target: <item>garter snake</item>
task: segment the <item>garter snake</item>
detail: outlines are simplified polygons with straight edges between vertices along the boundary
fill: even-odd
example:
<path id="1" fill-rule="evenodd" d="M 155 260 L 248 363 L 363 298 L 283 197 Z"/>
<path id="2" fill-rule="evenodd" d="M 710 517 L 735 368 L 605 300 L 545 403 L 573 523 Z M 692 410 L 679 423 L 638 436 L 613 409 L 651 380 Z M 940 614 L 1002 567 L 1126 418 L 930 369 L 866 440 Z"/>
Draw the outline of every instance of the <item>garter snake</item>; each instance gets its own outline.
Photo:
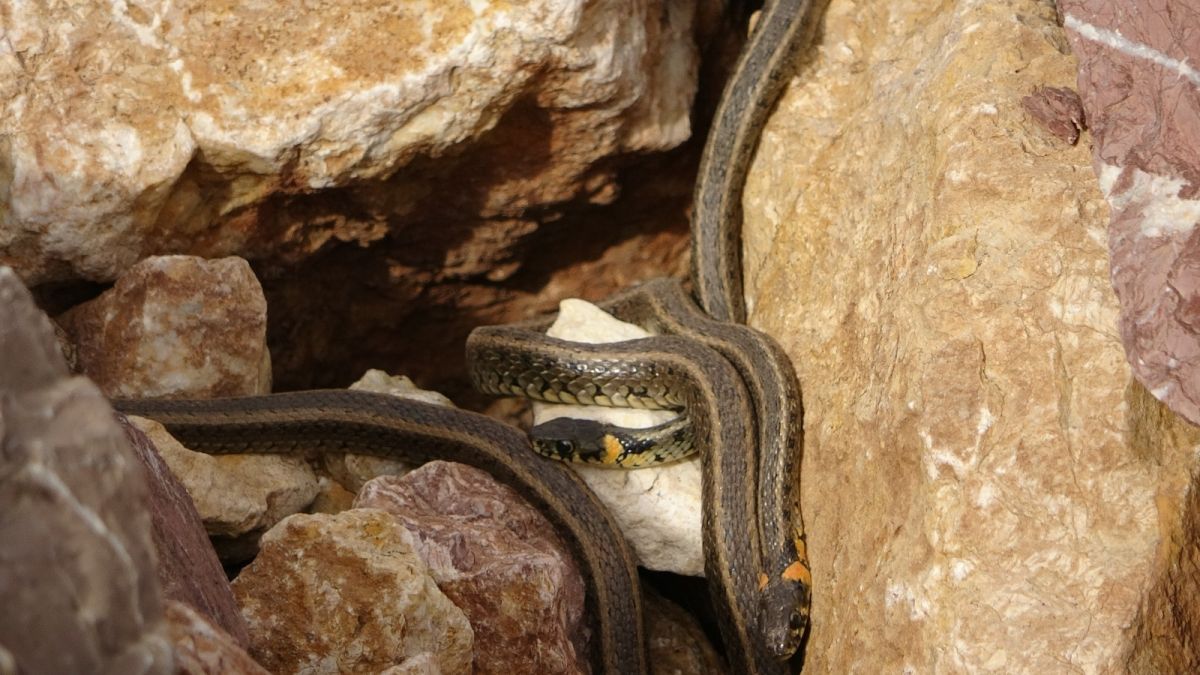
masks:
<path id="1" fill-rule="evenodd" d="M 549 337 L 526 326 L 493 326 L 474 329 L 467 342 L 469 370 L 476 387 L 486 393 L 510 395 L 519 390 L 535 397 L 579 387 L 595 387 L 591 380 L 601 373 L 607 390 L 676 398 L 687 409 L 702 452 L 702 489 L 703 497 L 702 536 L 706 576 L 728 656 L 736 672 L 772 675 L 788 671 L 758 637 L 758 572 L 763 569 L 757 531 L 753 524 L 756 505 L 753 418 L 748 394 L 740 377 L 727 360 L 698 341 L 676 336 L 653 337 L 608 344 L 582 344 Z"/>
<path id="2" fill-rule="evenodd" d="M 551 520 L 578 559 L 587 587 L 586 609 L 598 631 L 599 645 L 593 644 L 592 662 L 600 665 L 604 673 L 647 673 L 640 596 L 635 556 L 609 512 L 571 469 L 533 453 L 525 433 L 491 418 L 463 410 L 369 392 L 346 390 L 314 390 L 266 395 L 202 400 L 129 400 L 113 402 L 119 411 L 160 421 L 170 433 L 190 449 L 213 454 L 355 452 L 419 462 L 435 459 L 455 461 L 481 468 L 516 491 Z"/>
<path id="3" fill-rule="evenodd" d="M 807 627 L 811 585 L 798 493 L 798 473 L 803 445 L 799 386 L 793 366 L 783 349 L 770 337 L 744 325 L 746 315 L 741 272 L 741 202 L 746 176 L 766 118 L 786 81 L 787 70 L 794 53 L 810 39 L 817 23 L 811 0 L 770 0 L 743 50 L 724 91 L 706 141 L 693 200 L 692 227 L 692 280 L 695 295 L 704 312 L 698 311 L 675 282 L 660 279 L 600 305 L 621 319 L 661 332 L 686 336 L 708 346 L 733 363 L 751 394 L 757 427 L 756 508 L 761 566 L 754 638 L 776 657 L 785 660 L 795 652 Z M 741 672 L 757 672 L 734 660 L 734 668 Z M 753 647 L 741 646 L 741 653 L 757 653 Z M 718 604 L 718 614 L 727 611 Z"/>

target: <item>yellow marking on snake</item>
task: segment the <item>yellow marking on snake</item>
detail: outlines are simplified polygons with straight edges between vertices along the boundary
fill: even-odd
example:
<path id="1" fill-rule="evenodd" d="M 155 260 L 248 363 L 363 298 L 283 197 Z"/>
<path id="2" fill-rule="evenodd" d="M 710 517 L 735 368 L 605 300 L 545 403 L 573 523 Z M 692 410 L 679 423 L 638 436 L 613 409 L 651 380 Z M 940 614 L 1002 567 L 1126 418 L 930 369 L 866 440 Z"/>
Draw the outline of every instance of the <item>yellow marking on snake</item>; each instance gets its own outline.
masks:
<path id="1" fill-rule="evenodd" d="M 624 448 L 618 438 L 611 434 L 605 434 L 603 441 L 605 449 L 604 463 L 609 464 L 616 464 L 619 457 L 624 452 Z"/>
<path id="2" fill-rule="evenodd" d="M 766 573 L 760 572 L 758 576 L 758 586 L 760 591 L 766 587 L 769 582 L 769 577 Z"/>
<path id="3" fill-rule="evenodd" d="M 807 585 L 812 585 L 811 573 L 807 566 L 802 561 L 798 560 L 788 566 L 783 572 L 781 576 L 784 580 L 801 582 Z"/>

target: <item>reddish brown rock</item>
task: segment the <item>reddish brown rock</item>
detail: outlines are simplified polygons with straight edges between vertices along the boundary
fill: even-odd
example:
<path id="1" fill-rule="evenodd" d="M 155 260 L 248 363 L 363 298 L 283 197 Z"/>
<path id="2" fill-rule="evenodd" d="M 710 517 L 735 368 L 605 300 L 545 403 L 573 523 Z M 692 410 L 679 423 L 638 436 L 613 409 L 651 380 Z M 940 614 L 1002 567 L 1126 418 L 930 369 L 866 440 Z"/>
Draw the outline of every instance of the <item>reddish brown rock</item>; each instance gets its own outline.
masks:
<path id="1" fill-rule="evenodd" d="M 165 256 L 145 259 L 125 272 L 110 291 L 65 313 L 59 321 L 76 346 L 79 370 L 94 380 L 111 397 L 149 397 L 204 398 L 265 393 L 270 390 L 270 360 L 266 345 L 266 303 L 259 283 L 245 261 L 236 257 L 210 261 L 188 256 Z"/>
<path id="2" fill-rule="evenodd" d="M 1112 283 L 1120 302 L 1120 334 L 1135 377 L 1160 400 L 1194 424 L 1200 424 L 1200 88 L 1200 41 L 1196 40 L 1200 9 L 1195 3 L 1160 0 L 1061 0 L 1067 34 L 1079 62 L 1078 85 L 1094 139 L 1093 163 L 1112 211 L 1109 232 Z"/>
<path id="3" fill-rule="evenodd" d="M 48 319 L 39 311 L 13 271 L 0 266 L 0 543 L 0 664 L 7 660 L 20 673 L 171 673 L 173 661 L 165 627 L 149 516 L 145 509 L 145 473 L 133 455 L 109 405 L 91 381 L 69 376 Z"/>
<path id="4" fill-rule="evenodd" d="M 415 546 L 442 591 L 469 616 L 475 635 L 474 668 L 478 673 L 510 673 L 519 672 L 564 673 L 586 672 L 585 649 L 579 635 L 584 596 L 583 582 L 577 567 L 547 520 L 511 491 L 480 470 L 454 463 L 431 462 L 402 477 L 383 476 L 366 483 L 355 503 L 356 507 L 385 509 L 414 534 Z"/>
<path id="5" fill-rule="evenodd" d="M 151 440 L 122 414 L 118 419 L 136 455 L 146 472 L 150 495 L 149 504 L 154 542 L 158 557 L 158 576 L 166 598 L 184 603 L 199 611 L 241 645 L 248 645 L 248 634 L 225 573 L 209 540 L 199 514 L 189 495 L 159 454 Z"/>
<path id="6" fill-rule="evenodd" d="M 174 647 L 177 675 L 269 675 L 267 671 L 255 662 L 236 640 L 214 624 L 206 617 L 182 602 L 168 601 L 166 608 L 166 616 L 170 637 Z"/>
<path id="7" fill-rule="evenodd" d="M 414 659 L 431 660 L 442 674 L 471 673 L 472 628 L 464 615 L 438 589 L 421 559 L 412 549 L 412 535 L 385 512 L 369 509 L 357 509 L 333 515 L 294 515 L 282 521 L 262 537 L 260 553 L 232 584 L 251 632 L 251 655 L 271 672 L 379 672 Z"/>

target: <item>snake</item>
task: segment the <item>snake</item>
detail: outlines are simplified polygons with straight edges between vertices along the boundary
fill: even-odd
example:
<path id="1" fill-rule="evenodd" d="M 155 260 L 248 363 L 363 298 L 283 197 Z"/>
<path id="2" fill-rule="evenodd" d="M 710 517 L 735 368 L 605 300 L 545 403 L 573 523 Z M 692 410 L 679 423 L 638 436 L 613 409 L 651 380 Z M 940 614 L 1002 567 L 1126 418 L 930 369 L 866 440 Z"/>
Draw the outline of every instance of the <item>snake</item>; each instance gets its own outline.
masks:
<path id="1" fill-rule="evenodd" d="M 812 585 L 798 492 L 803 436 L 800 386 L 792 363 L 783 348 L 769 336 L 745 325 L 747 314 L 741 272 L 741 203 L 747 173 L 769 112 L 781 92 L 795 52 L 810 40 L 818 22 L 810 0 L 774 0 L 765 8 L 738 59 L 718 105 L 701 159 L 692 208 L 691 279 L 698 310 L 675 280 L 654 280 L 599 305 L 619 318 L 659 332 L 687 337 L 708 347 L 733 364 L 749 391 L 757 427 L 756 508 L 760 557 L 757 618 L 753 637 L 778 659 L 787 659 L 797 651 L 808 624 Z M 555 458 L 635 466 L 676 459 L 685 453 L 677 444 L 691 422 L 690 409 L 685 405 L 685 416 L 649 430 L 624 430 L 595 422 L 560 419 L 535 427 L 535 449 Z M 555 402 L 614 404 L 618 396 L 592 395 L 586 385 L 551 393 L 517 382 L 504 391 L 491 389 L 473 372 L 477 387 L 491 393 L 520 395 Z M 678 408 L 678 401 L 655 401 L 653 406 L 639 401 L 638 407 Z M 529 332 L 544 330 L 544 321 L 522 324 Z M 717 614 L 732 611 L 717 602 Z M 737 671 L 756 672 L 734 662 Z M 756 652 L 742 644 L 740 653 Z M 668 438 L 666 445 L 649 441 Z M 734 411 L 716 411 L 727 418 Z"/>
<path id="2" fill-rule="evenodd" d="M 702 157 L 693 208 L 692 267 L 696 297 L 709 319 L 726 327 L 707 343 L 693 337 L 661 336 L 625 343 L 585 346 L 563 342 L 519 328 L 493 327 L 478 329 L 468 340 L 469 347 L 507 345 L 496 353 L 529 355 L 531 349 L 556 359 L 567 352 L 593 366 L 610 359 L 667 369 L 680 390 L 694 434 L 706 445 L 704 532 L 705 566 L 728 658 L 735 673 L 787 673 L 783 661 L 797 628 L 795 607 L 808 608 L 794 594 L 781 601 L 771 594 L 771 581 L 803 559 L 803 536 L 789 536 L 799 517 L 790 476 L 798 446 L 794 434 L 772 432 L 779 440 L 763 445 L 763 429 L 789 429 L 788 415 L 769 415 L 770 406 L 782 403 L 790 385 L 785 374 L 763 387 L 782 351 L 747 332 L 740 268 L 740 202 L 745 176 L 767 114 L 784 83 L 785 67 L 814 24 L 809 0 L 775 0 L 767 6 L 737 62 L 722 97 Z M 302 454 L 347 451 L 419 461 L 437 458 L 463 462 L 490 472 L 545 513 L 579 559 L 588 592 L 588 615 L 599 639 L 590 658 L 602 672 L 617 675 L 648 673 L 635 555 L 605 508 L 574 472 L 533 452 L 528 438 L 518 430 L 478 414 L 384 395 L 344 390 L 317 390 L 253 396 L 197 400 L 129 400 L 115 402 L 118 410 L 155 419 L 187 446 L 201 452 Z M 669 310 L 660 319 L 666 332 L 684 332 L 684 314 Z M 783 638 L 775 639 L 764 604 L 785 617 Z M 737 374 L 731 349 L 745 356 L 757 375 Z M 649 292 L 638 302 L 667 295 Z"/>
<path id="3" fill-rule="evenodd" d="M 477 327 L 467 338 L 468 369 L 476 388 L 486 393 L 509 395 L 521 391 L 532 397 L 551 401 L 566 393 L 575 398 L 585 388 L 594 393 L 621 392 L 623 396 L 667 403 L 678 401 L 687 411 L 702 453 L 702 539 L 705 573 L 727 656 L 736 672 L 781 675 L 788 672 L 786 665 L 773 655 L 759 638 L 758 574 L 762 564 L 757 528 L 753 526 L 756 505 L 753 416 L 748 391 L 734 367 L 717 352 L 687 336 L 658 336 L 605 344 L 583 344 L 550 337 L 528 325 Z"/>
<path id="4" fill-rule="evenodd" d="M 586 484 L 566 465 L 547 461 L 531 449 L 527 435 L 515 428 L 478 413 L 378 393 L 350 390 L 311 390 L 251 396 L 208 399 L 146 399 L 113 401 L 117 411 L 156 420 L 189 449 L 210 454 L 274 454 L 314 456 L 330 452 L 349 452 L 399 459 L 415 463 L 437 459 L 464 463 L 484 470 L 525 498 L 550 520 L 579 563 L 586 587 L 585 618 L 598 635 L 588 659 L 608 674 L 648 673 L 636 557 L 612 516 Z"/>

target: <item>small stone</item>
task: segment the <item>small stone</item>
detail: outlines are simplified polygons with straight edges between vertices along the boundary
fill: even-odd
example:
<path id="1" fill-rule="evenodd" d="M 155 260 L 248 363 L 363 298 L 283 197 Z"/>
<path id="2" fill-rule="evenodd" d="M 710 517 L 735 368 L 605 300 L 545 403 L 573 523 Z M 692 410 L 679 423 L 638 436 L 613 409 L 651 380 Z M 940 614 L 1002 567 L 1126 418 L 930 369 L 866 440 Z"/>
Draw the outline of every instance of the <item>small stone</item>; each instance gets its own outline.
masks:
<path id="1" fill-rule="evenodd" d="M 188 605 L 177 601 L 168 601 L 166 608 L 166 616 L 170 637 L 173 644 L 178 675 L 269 675 L 267 671 L 254 661 L 236 640 Z"/>
<path id="2" fill-rule="evenodd" d="M 699 453 L 681 461 L 633 470 L 607 469 L 577 464 L 573 466 L 615 517 L 645 568 L 701 577 L 705 571 L 701 541 L 701 465 Z M 651 334 L 640 327 L 618 320 L 592 304 L 582 300 L 562 300 L 557 320 L 546 332 L 552 337 L 592 344 L 645 338 Z M 643 428 L 662 423 L 675 417 L 675 412 L 554 404 L 533 402 L 535 425 L 559 417 L 594 419 L 624 427 Z"/>
<path id="3" fill-rule="evenodd" d="M 270 360 L 266 344 L 266 302 L 259 284 L 245 259 L 231 257 L 211 261 L 191 256 L 164 256 L 145 259 L 127 270 L 111 289 L 95 299 L 73 308 L 58 319 L 76 346 L 79 371 L 94 380 L 108 396 L 115 398 L 207 398 L 268 393 L 271 381 Z"/>
<path id="4" fill-rule="evenodd" d="M 304 510 L 316 496 L 318 489 L 316 475 L 304 458 L 246 454 L 242 455 L 215 456 L 191 451 L 180 444 L 157 421 L 131 416 L 130 421 L 153 441 L 160 455 L 190 494 L 210 536 L 234 538 L 249 534 L 255 537 L 287 516 Z"/>
<path id="5" fill-rule="evenodd" d="M 357 509 L 333 515 L 291 515 L 262 536 L 260 553 L 232 584 L 251 632 L 251 654 L 270 672 L 378 672 L 404 664 L 411 658 L 432 659 L 438 672 L 448 675 L 471 672 L 472 629 L 464 614 L 438 589 L 422 559 L 413 551 L 413 537 L 389 514 L 375 509 Z"/>
<path id="6" fill-rule="evenodd" d="M 479 673 L 511 673 L 515 672 L 570 673 L 586 672 L 584 640 L 580 633 L 585 591 L 578 567 L 548 521 L 514 492 L 481 470 L 455 463 L 436 461 L 424 465 L 405 476 L 382 476 L 369 482 L 359 494 L 355 507 L 384 509 L 413 534 L 415 546 L 440 588 L 469 618 L 475 634 L 474 668 Z"/>
<path id="7" fill-rule="evenodd" d="M 725 662 L 716 651 L 694 616 L 648 589 L 643 587 L 643 604 L 651 669 L 652 675 L 718 675 L 727 672 Z"/>

